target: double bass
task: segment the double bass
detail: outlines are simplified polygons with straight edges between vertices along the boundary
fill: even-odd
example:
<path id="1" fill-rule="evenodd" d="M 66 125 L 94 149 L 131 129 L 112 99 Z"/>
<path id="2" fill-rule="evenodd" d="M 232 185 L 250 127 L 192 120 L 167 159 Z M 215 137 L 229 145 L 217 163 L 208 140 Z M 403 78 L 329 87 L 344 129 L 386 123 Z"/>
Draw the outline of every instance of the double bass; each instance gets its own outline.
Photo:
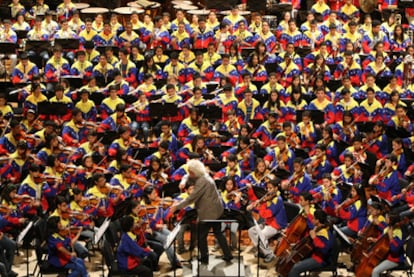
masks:
<path id="1" fill-rule="evenodd" d="M 351 261 L 353 261 L 354 265 L 358 265 L 363 257 L 363 251 L 367 249 L 371 246 L 372 246 L 373 242 L 368 239 L 371 238 L 377 238 L 380 232 L 379 231 L 378 226 L 371 222 L 365 229 L 363 233 L 353 242 L 353 248 L 351 254 Z"/>

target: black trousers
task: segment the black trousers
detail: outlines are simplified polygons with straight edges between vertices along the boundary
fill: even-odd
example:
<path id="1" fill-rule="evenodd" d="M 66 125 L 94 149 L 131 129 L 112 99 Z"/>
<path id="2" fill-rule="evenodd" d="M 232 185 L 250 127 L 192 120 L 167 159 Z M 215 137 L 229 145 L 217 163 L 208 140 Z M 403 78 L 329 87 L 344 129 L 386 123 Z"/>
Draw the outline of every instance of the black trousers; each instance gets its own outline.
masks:
<path id="1" fill-rule="evenodd" d="M 199 236 L 198 241 L 198 245 L 200 253 L 200 263 L 208 263 L 209 256 L 208 253 L 208 248 L 207 237 L 211 227 L 215 236 L 219 244 L 219 245 L 223 252 L 223 258 L 230 260 L 232 257 L 232 255 L 226 239 L 221 230 L 221 222 L 207 222 L 209 223 L 200 222 L 198 226 L 198 230 Z"/>

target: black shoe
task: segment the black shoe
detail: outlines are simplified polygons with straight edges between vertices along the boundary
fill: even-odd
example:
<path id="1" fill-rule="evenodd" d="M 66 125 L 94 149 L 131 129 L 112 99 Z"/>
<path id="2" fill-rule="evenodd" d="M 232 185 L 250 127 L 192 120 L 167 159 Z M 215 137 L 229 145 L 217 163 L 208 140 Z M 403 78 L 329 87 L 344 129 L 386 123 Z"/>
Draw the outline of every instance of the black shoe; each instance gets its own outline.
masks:
<path id="1" fill-rule="evenodd" d="M 216 258 L 221 259 L 227 262 L 230 262 L 233 258 L 233 256 L 229 256 L 229 257 L 222 255 L 224 256 L 216 256 Z"/>
<path id="2" fill-rule="evenodd" d="M 174 270 L 182 268 L 182 264 L 180 262 L 176 262 L 172 267 L 171 269 Z"/>
<path id="3" fill-rule="evenodd" d="M 7 277 L 17 277 L 18 275 L 19 274 L 13 271 L 10 271 L 7 275 Z"/>
<path id="4" fill-rule="evenodd" d="M 178 248 L 177 253 L 178 254 L 182 254 L 188 251 L 184 248 Z"/>

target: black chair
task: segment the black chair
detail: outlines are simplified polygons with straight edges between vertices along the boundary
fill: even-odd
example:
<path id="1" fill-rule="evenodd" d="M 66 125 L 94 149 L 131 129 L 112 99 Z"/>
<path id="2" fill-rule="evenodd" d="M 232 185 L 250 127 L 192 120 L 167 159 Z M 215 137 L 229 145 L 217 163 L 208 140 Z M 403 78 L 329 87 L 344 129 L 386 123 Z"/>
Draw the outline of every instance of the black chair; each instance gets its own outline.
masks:
<path id="1" fill-rule="evenodd" d="M 116 259 L 115 258 L 113 253 L 115 252 L 113 248 L 112 249 L 110 241 L 104 240 L 102 253 L 104 257 L 106 265 L 107 265 L 108 269 L 108 277 L 117 276 L 134 276 L 138 277 L 139 276 L 135 273 L 130 273 L 120 272 L 118 268 L 118 264 Z"/>
<path id="2" fill-rule="evenodd" d="M 412 277 L 413 275 L 414 255 L 414 237 L 410 237 L 406 242 L 405 258 L 404 263 L 399 264 L 397 267 L 387 271 L 387 273 L 390 273 L 394 271 L 401 271 L 405 272 L 408 276 Z"/>
<path id="3" fill-rule="evenodd" d="M 68 276 L 69 270 L 64 268 L 58 268 L 51 265 L 49 263 L 47 259 L 47 254 L 44 254 L 43 251 L 42 245 L 36 245 L 35 251 L 36 251 L 37 264 L 36 265 L 38 269 L 38 273 L 34 276 L 55 275 L 64 276 Z"/>
<path id="4" fill-rule="evenodd" d="M 305 276 L 308 276 L 309 273 L 317 273 L 326 272 L 330 272 L 333 274 L 330 276 L 338 276 L 337 270 L 338 266 L 338 258 L 340 250 L 339 248 L 339 244 L 336 238 L 334 236 L 334 240 L 332 250 L 332 259 L 330 264 L 322 268 L 306 272 Z"/>

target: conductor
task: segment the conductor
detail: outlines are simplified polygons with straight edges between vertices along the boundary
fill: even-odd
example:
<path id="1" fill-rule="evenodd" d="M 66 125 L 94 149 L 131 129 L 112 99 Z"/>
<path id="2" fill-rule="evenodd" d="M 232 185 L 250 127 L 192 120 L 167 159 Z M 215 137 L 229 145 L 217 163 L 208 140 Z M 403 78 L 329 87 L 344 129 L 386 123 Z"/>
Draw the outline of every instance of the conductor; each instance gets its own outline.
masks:
<path id="1" fill-rule="evenodd" d="M 221 222 L 204 222 L 210 220 L 216 220 L 222 216 L 224 209 L 214 181 L 207 173 L 203 163 L 201 161 L 193 159 L 187 162 L 188 168 L 188 182 L 192 182 L 195 184 L 193 192 L 184 200 L 176 204 L 171 207 L 171 212 L 181 209 L 193 203 L 198 215 L 199 240 L 200 260 L 201 263 L 207 265 L 209 257 L 208 253 L 207 236 L 211 227 L 223 253 L 222 259 L 227 262 L 230 262 L 233 258 L 225 237 L 221 231 Z"/>

